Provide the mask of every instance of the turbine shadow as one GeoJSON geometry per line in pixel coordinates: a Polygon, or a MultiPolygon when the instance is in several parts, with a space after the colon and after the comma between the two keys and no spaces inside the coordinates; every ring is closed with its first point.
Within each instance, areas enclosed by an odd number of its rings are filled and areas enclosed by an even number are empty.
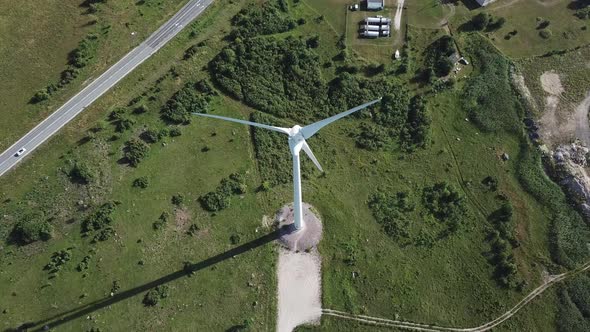
{"type": "Polygon", "coordinates": [[[26,323],[16,328],[10,329],[5,329],[4,332],[19,331],[45,331],[47,328],[52,329],[73,320],[87,315],[103,308],[117,303],[147,291],[155,287],[171,282],[184,276],[190,276],[198,271],[214,265],[228,259],[264,245],[277,239],[286,232],[292,231],[288,229],[278,229],[272,232],[254,240],[194,264],[187,265],[182,269],[164,276],[160,278],[128,290],[118,293],[111,297],[107,297],[87,304],[42,320],[26,323]]]}

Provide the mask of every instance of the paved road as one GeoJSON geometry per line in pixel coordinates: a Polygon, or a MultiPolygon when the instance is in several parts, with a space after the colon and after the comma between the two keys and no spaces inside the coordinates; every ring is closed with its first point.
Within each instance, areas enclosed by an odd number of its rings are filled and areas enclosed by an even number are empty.
{"type": "Polygon", "coordinates": [[[88,85],[56,111],[39,124],[0,155],[0,176],[4,174],[70,121],[80,113],[89,105],[101,96],[139,65],[162,47],[209,6],[214,0],[191,0],[170,19],[141,44],[131,51],[99,77],[88,85]],[[27,151],[19,157],[15,156],[16,152],[24,147],[27,151]]]}

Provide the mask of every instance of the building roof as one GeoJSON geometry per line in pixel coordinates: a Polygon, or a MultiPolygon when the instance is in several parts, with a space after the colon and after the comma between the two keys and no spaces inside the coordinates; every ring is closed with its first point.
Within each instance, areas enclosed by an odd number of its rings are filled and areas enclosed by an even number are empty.
{"type": "Polygon", "coordinates": [[[384,1],[382,0],[367,0],[367,9],[382,9],[384,6],[384,1]]]}

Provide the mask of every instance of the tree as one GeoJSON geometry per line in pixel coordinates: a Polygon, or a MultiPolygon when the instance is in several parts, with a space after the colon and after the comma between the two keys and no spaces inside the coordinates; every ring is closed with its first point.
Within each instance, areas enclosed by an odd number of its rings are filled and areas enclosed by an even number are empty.
{"type": "Polygon", "coordinates": [[[446,58],[440,58],[434,65],[434,69],[437,76],[439,77],[443,77],[449,75],[449,74],[453,68],[453,64],[450,59],[446,58]]]}

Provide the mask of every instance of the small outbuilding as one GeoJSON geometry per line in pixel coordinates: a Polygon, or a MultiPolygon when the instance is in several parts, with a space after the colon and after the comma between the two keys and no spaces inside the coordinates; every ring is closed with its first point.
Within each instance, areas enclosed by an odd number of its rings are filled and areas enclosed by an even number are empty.
{"type": "Polygon", "coordinates": [[[367,10],[377,11],[385,9],[384,8],[384,0],[366,0],[366,6],[367,10]]]}

